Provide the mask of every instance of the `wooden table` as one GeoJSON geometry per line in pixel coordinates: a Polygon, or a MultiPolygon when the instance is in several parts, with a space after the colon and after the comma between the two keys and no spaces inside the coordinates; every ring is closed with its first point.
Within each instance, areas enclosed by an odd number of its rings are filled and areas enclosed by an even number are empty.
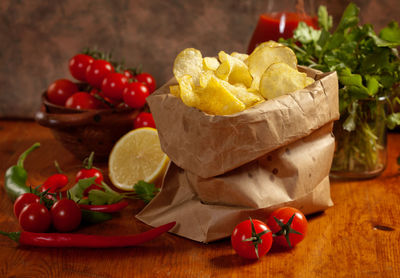
{"type": "MultiPolygon", "coordinates": [[[[284,251],[273,247],[271,251],[259,261],[247,261],[235,255],[228,239],[208,244],[202,244],[170,234],[166,234],[139,247],[94,250],[79,248],[62,248],[18,247],[16,243],[4,237],[0,237],[0,277],[400,277],[400,172],[396,160],[400,153],[400,133],[390,133],[389,138],[389,163],[387,169],[379,178],[362,181],[332,181],[331,192],[335,206],[322,213],[309,218],[309,231],[306,239],[292,250],[284,251]]],[[[0,173],[3,177],[7,168],[15,163],[19,154],[35,142],[41,142],[41,147],[30,155],[25,164],[29,172],[29,183],[37,185],[54,172],[53,161],[57,160],[63,169],[72,177],[81,164],[55,140],[49,130],[31,121],[21,121],[1,120],[0,125],[0,173]]],[[[108,235],[138,233],[150,229],[134,217],[145,205],[140,201],[136,201],[110,221],[80,229],[78,232],[108,235]]],[[[16,231],[20,229],[12,210],[12,204],[2,188],[0,192],[0,229],[6,231],[16,231]]],[[[106,165],[97,165],[106,172],[106,165]]]]}

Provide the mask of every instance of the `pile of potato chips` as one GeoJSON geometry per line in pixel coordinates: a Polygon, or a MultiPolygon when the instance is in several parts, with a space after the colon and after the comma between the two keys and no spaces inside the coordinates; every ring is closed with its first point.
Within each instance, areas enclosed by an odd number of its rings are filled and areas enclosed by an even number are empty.
{"type": "Polygon", "coordinates": [[[219,52],[218,57],[203,57],[199,50],[192,48],[187,48],[178,54],[174,63],[173,72],[178,84],[170,86],[170,92],[181,99],[188,106],[197,108],[209,114],[216,115],[227,115],[236,113],[266,100],[270,99],[302,89],[315,81],[297,70],[297,59],[292,49],[273,41],[260,44],[250,55],[234,52],[229,55],[223,51],[219,52]]]}

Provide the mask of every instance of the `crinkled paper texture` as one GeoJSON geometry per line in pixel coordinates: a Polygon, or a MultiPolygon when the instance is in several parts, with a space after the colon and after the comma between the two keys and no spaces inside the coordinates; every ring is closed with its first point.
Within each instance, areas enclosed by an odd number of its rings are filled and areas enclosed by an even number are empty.
{"type": "Polygon", "coordinates": [[[306,68],[301,68],[310,76],[317,80],[314,84],[302,90],[263,103],[239,113],[227,116],[212,116],[190,107],[185,106],[179,99],[169,94],[168,87],[174,80],[161,87],[148,101],[156,123],[162,148],[172,160],[165,177],[161,191],[136,217],[149,225],[155,226],[172,221],[178,222],[172,232],[187,238],[202,242],[214,241],[229,236],[236,224],[249,217],[264,219],[274,209],[287,205],[298,208],[307,214],[323,210],[333,205],[330,195],[329,173],[334,151],[334,139],[331,132],[333,121],[339,118],[338,105],[338,86],[336,73],[321,74],[306,68]]]}

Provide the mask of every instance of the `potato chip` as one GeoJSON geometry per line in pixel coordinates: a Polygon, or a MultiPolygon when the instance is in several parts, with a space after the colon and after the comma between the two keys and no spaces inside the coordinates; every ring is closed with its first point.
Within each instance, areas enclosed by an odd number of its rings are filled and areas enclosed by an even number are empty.
{"type": "Polygon", "coordinates": [[[241,83],[245,84],[248,88],[251,84],[253,79],[250,74],[247,65],[241,60],[237,58],[233,57],[229,55],[223,51],[220,51],[218,55],[219,59],[222,62],[215,72],[217,77],[223,80],[227,81],[232,84],[241,83]]]}
{"type": "Polygon", "coordinates": [[[174,75],[177,80],[185,75],[190,75],[195,85],[198,85],[199,80],[203,67],[203,60],[201,52],[199,50],[192,48],[187,48],[180,52],[175,59],[174,63],[173,70],[174,75]]]}
{"type": "Polygon", "coordinates": [[[169,85],[170,93],[173,95],[177,97],[180,97],[180,90],[179,85],[171,85],[170,87],[169,85]]]}
{"type": "Polygon", "coordinates": [[[195,86],[193,82],[192,77],[189,75],[183,75],[183,76],[177,79],[179,84],[180,94],[180,96],[183,102],[188,106],[192,107],[196,107],[200,101],[200,100],[198,96],[194,91],[195,86]]]}
{"type": "Polygon", "coordinates": [[[216,76],[211,76],[207,85],[205,88],[199,88],[196,92],[199,98],[200,102],[195,106],[199,109],[207,113],[214,115],[227,115],[236,113],[242,111],[246,108],[245,104],[237,98],[223,86],[221,85],[220,80],[215,77],[216,76]]]}
{"type": "Polygon", "coordinates": [[[271,41],[260,44],[250,55],[246,61],[250,73],[253,78],[253,81],[250,88],[259,89],[260,83],[260,79],[265,71],[271,64],[276,63],[285,63],[295,70],[297,67],[297,59],[295,53],[291,49],[276,42],[271,41]]]}
{"type": "Polygon", "coordinates": [[[259,93],[258,91],[252,90],[254,91],[249,91],[246,87],[246,86],[240,83],[233,85],[228,82],[224,81],[221,80],[220,83],[230,92],[237,98],[245,104],[246,108],[247,108],[265,100],[259,93]]]}
{"type": "Polygon", "coordinates": [[[243,61],[245,61],[248,57],[249,55],[247,54],[235,52],[233,52],[232,51],[231,56],[243,61]]]}
{"type": "Polygon", "coordinates": [[[260,86],[260,92],[263,97],[267,99],[271,99],[282,95],[291,93],[297,90],[302,89],[315,82],[313,78],[307,77],[306,73],[300,72],[288,65],[284,63],[274,63],[269,67],[261,77],[260,86]]]}
{"type": "Polygon", "coordinates": [[[203,69],[206,70],[210,70],[214,71],[219,67],[220,63],[217,58],[213,57],[204,57],[203,60],[203,69]]]}

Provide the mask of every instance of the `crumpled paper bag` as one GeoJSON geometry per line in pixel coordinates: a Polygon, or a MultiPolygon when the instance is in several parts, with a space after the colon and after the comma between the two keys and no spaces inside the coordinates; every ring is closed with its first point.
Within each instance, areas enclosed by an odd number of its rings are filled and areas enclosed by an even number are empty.
{"type": "Polygon", "coordinates": [[[338,103],[338,83],[336,73],[321,73],[308,68],[298,67],[315,79],[315,83],[306,88],[278,98],[266,101],[242,112],[226,116],[213,116],[187,106],[179,99],[169,93],[169,85],[177,82],[172,79],[149,97],[148,102],[157,126],[162,149],[170,157],[171,162],[164,179],[161,191],[136,217],[149,225],[155,226],[172,221],[178,222],[172,232],[187,238],[202,242],[210,242],[229,236],[237,223],[249,218],[265,219],[272,210],[287,205],[295,207],[308,214],[323,210],[333,205],[330,196],[329,173],[334,151],[334,138],[331,132],[334,121],[339,118],[338,103]]]}

